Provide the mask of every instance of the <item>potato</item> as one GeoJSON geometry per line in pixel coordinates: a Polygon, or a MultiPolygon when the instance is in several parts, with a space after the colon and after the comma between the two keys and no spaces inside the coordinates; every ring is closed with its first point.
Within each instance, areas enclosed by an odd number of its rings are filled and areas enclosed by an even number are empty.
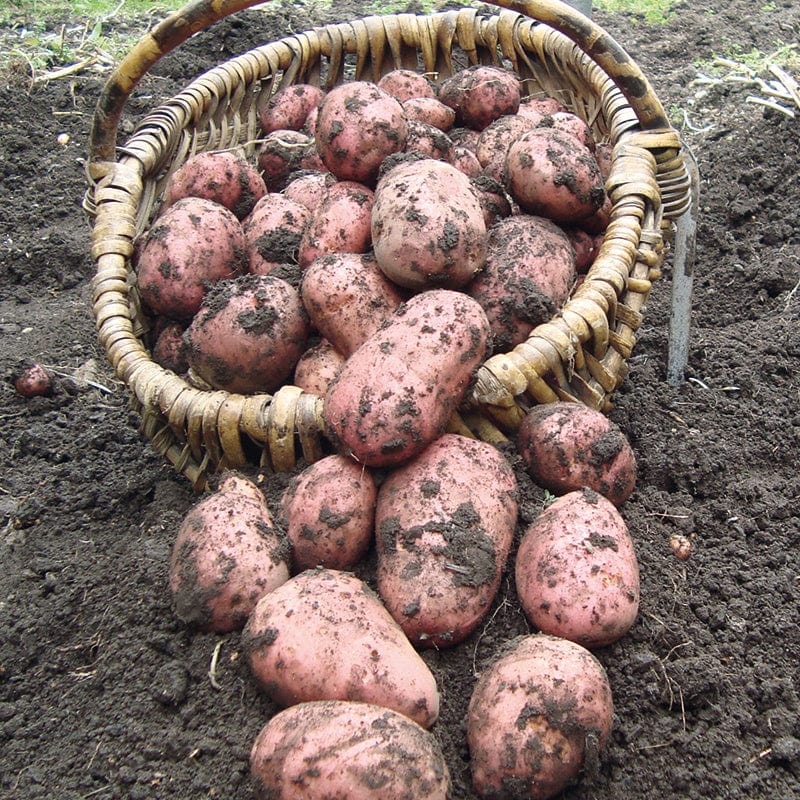
{"type": "Polygon", "coordinates": [[[557,402],[532,407],[523,419],[517,434],[518,447],[528,471],[537,483],[557,494],[562,494],[588,486],[620,507],[634,490],[636,481],[636,458],[630,443],[620,428],[601,412],[578,403],[557,402]]]}
{"type": "Polygon", "coordinates": [[[508,149],[505,172],[507,189],[522,209],[531,214],[543,216],[559,223],[571,223],[590,216],[602,206],[606,198],[603,179],[596,159],[574,136],[552,128],[542,127],[533,129],[514,142],[508,149]]]}
{"type": "Polygon", "coordinates": [[[525,117],[517,115],[505,115],[494,121],[481,132],[476,148],[475,153],[484,170],[485,174],[500,182],[505,180],[506,157],[511,144],[536,126],[535,122],[525,117]]]}
{"type": "Polygon", "coordinates": [[[371,247],[371,222],[374,197],[372,190],[362,184],[351,181],[340,181],[330,186],[317,211],[313,213],[303,232],[298,248],[298,260],[302,269],[306,268],[318,257],[332,253],[366,253],[371,247]]]}
{"type": "Polygon", "coordinates": [[[539,122],[538,127],[551,127],[569,134],[576,138],[579,142],[591,152],[594,153],[596,148],[596,144],[594,136],[586,122],[574,113],[566,111],[560,111],[546,116],[539,122]]]}
{"type": "Polygon", "coordinates": [[[178,617],[188,624],[206,631],[227,632],[241,628],[260,598],[289,579],[289,548],[287,540],[274,525],[264,497],[259,488],[244,476],[229,472],[223,477],[215,491],[193,507],[182,521],[172,549],[169,580],[174,606],[178,617]]]}
{"type": "Polygon", "coordinates": [[[604,180],[608,180],[613,162],[613,146],[608,142],[598,142],[595,148],[594,155],[597,161],[604,180]]]}
{"type": "Polygon", "coordinates": [[[328,389],[343,367],[346,360],[344,356],[336,350],[329,341],[323,339],[315,345],[307,349],[300,358],[295,366],[293,383],[308,393],[315,394],[320,397],[324,397],[328,389]]]}
{"type": "Polygon", "coordinates": [[[566,226],[562,229],[569,239],[575,253],[575,269],[578,274],[586,274],[593,263],[603,241],[603,235],[593,235],[579,228],[570,226],[566,226]]]}
{"type": "Polygon", "coordinates": [[[378,87],[401,102],[414,98],[435,98],[436,93],[428,78],[411,70],[403,69],[396,69],[385,74],[378,82],[378,87]]]}
{"type": "Polygon", "coordinates": [[[309,114],[322,100],[324,93],[319,87],[308,84],[294,84],[278,91],[270,97],[268,102],[259,112],[259,120],[262,130],[267,134],[277,130],[295,130],[300,131],[304,126],[309,114]]]}
{"type": "Polygon", "coordinates": [[[297,571],[319,566],[335,569],[349,569],[357,565],[368,549],[373,539],[376,495],[377,491],[371,471],[344,456],[329,455],[308,466],[293,479],[283,496],[282,507],[287,522],[286,533],[292,547],[292,567],[297,571]]]}
{"type": "Polygon", "coordinates": [[[528,526],[521,541],[515,563],[516,586],[521,604],[530,622],[540,631],[571,640],[591,649],[611,644],[623,636],[634,624],[639,608],[639,570],[633,544],[624,520],[612,503],[589,488],[565,494],[553,502],[528,526]]]}
{"type": "Polygon", "coordinates": [[[438,128],[426,122],[410,118],[407,123],[408,135],[406,143],[405,152],[417,152],[428,158],[446,161],[450,160],[453,145],[445,133],[438,128]]]}
{"type": "Polygon", "coordinates": [[[455,146],[463,147],[474,152],[476,152],[481,131],[459,126],[451,129],[447,134],[455,146]]]}
{"type": "Polygon", "coordinates": [[[455,167],[469,177],[474,179],[480,175],[483,169],[474,152],[465,147],[456,145],[452,148],[449,161],[455,167]]]}
{"type": "Polygon", "coordinates": [[[41,364],[25,359],[16,368],[11,377],[16,392],[21,396],[26,398],[39,397],[46,397],[52,395],[54,390],[53,374],[48,368],[41,364]]]}
{"type": "Polygon", "coordinates": [[[233,278],[244,271],[247,257],[244,234],[241,224],[232,212],[220,204],[207,199],[190,197],[177,201],[163,212],[137,243],[134,258],[140,295],[145,304],[151,311],[176,320],[189,320],[197,313],[209,287],[220,280],[233,278]]]}
{"type": "Polygon", "coordinates": [[[455,120],[455,111],[434,97],[415,97],[401,102],[408,122],[414,120],[428,124],[446,133],[452,128],[455,120]]]}
{"type": "Polygon", "coordinates": [[[413,644],[424,647],[449,647],[465,639],[486,616],[498,589],[513,537],[517,517],[516,480],[507,459],[491,444],[454,434],[444,434],[412,461],[391,471],[378,492],[375,521],[378,560],[377,579],[378,591],[388,609],[413,644]],[[492,487],[485,493],[477,487],[492,487]]]}
{"type": "Polygon", "coordinates": [[[556,113],[568,111],[567,107],[559,100],[551,97],[543,96],[527,96],[522,98],[517,113],[521,115],[525,115],[535,119],[556,113]]]}
{"type": "Polygon", "coordinates": [[[509,216],[513,213],[511,203],[501,183],[495,180],[488,175],[482,173],[472,179],[473,185],[478,193],[486,227],[490,237],[487,241],[487,251],[491,240],[491,227],[501,219],[509,216]]]}
{"type": "Polygon", "coordinates": [[[323,256],[314,260],[304,272],[300,289],[302,300],[312,322],[321,335],[329,340],[337,351],[348,357],[393,314],[404,300],[398,289],[378,268],[373,256],[343,253],[323,256]]]}
{"type": "Polygon", "coordinates": [[[376,704],[395,710],[428,729],[439,715],[439,696],[433,675],[372,590],[353,574],[321,568],[303,572],[289,580],[258,603],[245,626],[242,640],[251,671],[269,696],[282,707],[315,700],[349,700],[376,704]]]}
{"type": "Polygon", "coordinates": [[[389,279],[401,286],[416,291],[439,287],[451,289],[462,288],[483,266],[486,250],[486,228],[478,194],[468,178],[452,165],[431,159],[400,164],[382,177],[376,189],[372,217],[372,239],[375,256],[379,266],[389,279]]]}
{"type": "Polygon", "coordinates": [[[262,800],[295,800],[301,796],[305,800],[447,800],[450,788],[449,772],[437,740],[428,732],[401,714],[373,704],[338,701],[317,701],[296,705],[277,714],[262,729],[253,745],[250,756],[251,772],[262,800]]]}
{"type": "Polygon", "coordinates": [[[272,192],[279,192],[284,189],[291,174],[299,170],[315,170],[322,171],[324,167],[318,155],[314,139],[306,133],[293,130],[275,130],[266,135],[258,152],[258,166],[268,190],[272,192]]]}
{"type": "Polygon", "coordinates": [[[406,119],[400,102],[374,84],[362,81],[352,81],[337,86],[330,90],[320,105],[316,125],[316,137],[317,149],[323,163],[340,180],[359,182],[370,186],[374,185],[381,162],[386,156],[404,150],[407,134],[406,119]]]}
{"type": "Polygon", "coordinates": [[[396,465],[413,458],[445,431],[448,420],[465,395],[474,372],[483,361],[488,349],[489,321],[477,302],[461,293],[444,290],[432,290],[417,295],[399,308],[387,323],[352,354],[325,397],[323,413],[327,431],[340,452],[370,466],[396,465]]]}
{"type": "Polygon", "coordinates": [[[310,330],[307,316],[296,289],[275,276],[247,275],[235,280],[221,282],[211,291],[186,332],[187,354],[190,366],[201,378],[216,388],[238,393],[270,392],[276,390],[290,374],[305,349],[310,330]]]}
{"type": "Polygon", "coordinates": [[[200,152],[187,159],[170,177],[167,185],[165,203],[171,205],[185,197],[200,197],[219,203],[229,209],[240,220],[248,215],[258,200],[266,194],[266,187],[263,179],[254,166],[241,155],[231,152],[200,152]]]}
{"type": "Polygon", "coordinates": [[[507,351],[526,339],[536,325],[547,322],[568,297],[576,277],[574,251],[566,234],[554,223],[544,218],[523,214],[519,214],[498,220],[489,231],[486,266],[467,287],[467,291],[484,309],[490,322],[495,349],[501,352],[507,351]]]}
{"type": "Polygon", "coordinates": [[[608,678],[600,662],[584,647],[560,638],[540,634],[519,637],[509,642],[501,656],[482,673],[471,696],[467,717],[467,732],[473,787],[479,796],[485,798],[521,798],[543,800],[554,797],[576,778],[586,761],[594,759],[607,742],[612,728],[613,702],[608,678]]]}
{"type": "Polygon", "coordinates": [[[267,275],[282,263],[297,263],[300,239],[311,215],[306,207],[282,194],[270,193],[257,203],[250,215],[242,222],[249,258],[249,272],[253,274],[267,275]]]}
{"type": "Polygon", "coordinates": [[[492,66],[477,65],[469,67],[454,74],[444,80],[439,86],[438,99],[456,112],[456,122],[477,130],[482,130],[501,116],[516,113],[521,99],[521,88],[518,76],[512,71],[492,66]]]}
{"type": "Polygon", "coordinates": [[[282,192],[285,197],[301,204],[313,213],[320,207],[331,185],[336,182],[335,176],[326,170],[324,171],[304,170],[289,175],[288,182],[282,192]]]}
{"type": "Polygon", "coordinates": [[[154,361],[161,366],[179,375],[186,373],[189,367],[186,349],[186,344],[183,337],[186,327],[185,323],[175,322],[168,322],[159,332],[153,346],[151,354],[154,361]]]}

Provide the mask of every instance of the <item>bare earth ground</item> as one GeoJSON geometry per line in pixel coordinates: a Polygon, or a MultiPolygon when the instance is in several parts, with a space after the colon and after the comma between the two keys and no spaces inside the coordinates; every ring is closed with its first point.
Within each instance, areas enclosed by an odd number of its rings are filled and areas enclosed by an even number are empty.
{"type": "MultiPolygon", "coordinates": [[[[609,672],[615,699],[614,737],[598,763],[565,797],[603,800],[681,798],[800,798],[800,294],[799,121],[744,101],[750,89],[725,82],[698,99],[693,60],[755,47],[765,53],[800,38],[800,5],[782,0],[767,12],[749,0],[730,0],[711,13],[684,2],[669,25],[652,29],[635,17],[595,13],[595,19],[621,41],[648,74],[665,106],[687,109],[690,126],[682,132],[699,160],[703,184],[688,383],[673,389],[664,380],[670,289],[669,269],[654,290],[627,381],[618,393],[612,416],[628,433],[639,459],[639,484],[623,511],[637,545],[643,582],[641,616],[627,638],[597,653],[609,672]],[[690,560],[680,562],[668,547],[671,533],[694,537],[690,560]]],[[[0,84],[0,370],[7,377],[21,358],[35,358],[63,372],[53,398],[22,400],[4,379],[0,388],[0,796],[7,798],[250,798],[247,759],[250,743],[274,709],[257,691],[240,656],[239,636],[193,635],[174,617],[166,590],[167,555],[179,520],[195,499],[186,481],[176,476],[141,442],[122,387],[110,373],[96,345],[90,310],[88,229],[80,209],[87,130],[102,76],[90,73],[31,87],[23,68],[0,84]],[[207,675],[213,652],[221,642],[214,689],[207,675]]],[[[475,676],[504,640],[527,629],[508,579],[487,628],[455,650],[425,654],[443,693],[443,715],[435,728],[453,773],[453,798],[471,798],[463,718],[475,676]]],[[[300,5],[293,11],[250,12],[197,38],[156,69],[135,93],[131,118],[173,93],[205,66],[320,20],[300,5]]],[[[325,22],[364,14],[337,3],[325,22]]],[[[541,498],[533,491],[522,502],[528,518],[541,498]]]]}

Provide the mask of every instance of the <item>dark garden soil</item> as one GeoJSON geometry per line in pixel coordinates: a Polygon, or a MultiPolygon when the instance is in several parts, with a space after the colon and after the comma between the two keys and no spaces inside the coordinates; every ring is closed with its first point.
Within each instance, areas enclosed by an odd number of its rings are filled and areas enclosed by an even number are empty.
{"type": "MultiPolygon", "coordinates": [[[[614,736],[599,760],[564,797],[603,800],[680,798],[773,799],[800,797],[800,185],[800,121],[746,100],[753,88],[726,81],[713,87],[697,85],[696,60],[800,41],[800,4],[730,0],[717,4],[679,3],[669,24],[653,27],[636,17],[595,13],[595,19],[621,41],[644,70],[699,161],[702,188],[688,380],[678,388],[665,383],[671,266],[654,288],[626,382],[617,392],[611,416],[628,433],[639,462],[638,488],[623,510],[637,547],[642,579],[642,609],[634,629],[617,644],[596,652],[609,674],[615,698],[614,736]],[[673,533],[691,539],[691,557],[680,561],[669,547],[673,533]]],[[[104,76],[92,71],[34,85],[23,61],[0,84],[0,398],[0,798],[252,798],[247,759],[251,741],[275,709],[258,691],[243,661],[239,635],[194,634],[174,616],[166,586],[167,562],[176,527],[195,498],[187,481],[171,472],[140,438],[124,386],[113,376],[96,344],[90,302],[89,230],[80,206],[84,187],[83,166],[91,114],[104,76]],[[25,400],[5,380],[25,357],[45,363],[58,372],[54,396],[25,400]],[[220,644],[215,687],[207,672],[220,644]]],[[[324,21],[364,15],[349,4],[336,3],[323,16],[307,5],[245,13],[194,39],[159,65],[135,92],[124,127],[206,67],[258,44],[324,21]]],[[[475,677],[505,640],[528,629],[508,578],[485,627],[458,648],[424,654],[442,689],[442,717],[435,727],[452,773],[454,799],[472,798],[463,718],[475,677]]],[[[523,522],[536,512],[542,494],[523,495],[523,522]]]]}

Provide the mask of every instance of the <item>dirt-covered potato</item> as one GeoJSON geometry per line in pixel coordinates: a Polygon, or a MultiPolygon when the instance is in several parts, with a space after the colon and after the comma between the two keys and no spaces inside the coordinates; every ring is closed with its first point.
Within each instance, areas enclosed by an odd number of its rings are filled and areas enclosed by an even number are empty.
{"type": "Polygon", "coordinates": [[[400,102],[375,84],[363,81],[351,81],[339,85],[330,90],[320,104],[316,125],[316,147],[323,163],[339,180],[354,181],[370,186],[374,184],[381,163],[387,155],[404,150],[407,134],[406,119],[400,102]]]}
{"type": "Polygon", "coordinates": [[[186,327],[186,323],[176,322],[167,322],[158,333],[152,348],[151,354],[154,361],[161,366],[179,375],[186,373],[189,367],[186,349],[186,344],[183,337],[186,327]]]}
{"type": "Polygon", "coordinates": [[[467,731],[473,787],[479,796],[488,800],[503,798],[543,800],[556,796],[577,777],[587,761],[596,761],[599,752],[608,741],[612,727],[613,705],[610,685],[603,666],[588,650],[572,642],[548,635],[540,634],[519,637],[509,642],[499,658],[482,673],[471,696],[467,718],[467,731]]]}
{"type": "Polygon", "coordinates": [[[486,250],[486,229],[483,214],[477,192],[467,176],[449,164],[431,159],[421,159],[398,165],[381,178],[376,189],[372,217],[372,238],[374,251],[379,267],[396,284],[415,291],[441,287],[451,289],[462,288],[483,266],[486,250]]]}
{"type": "Polygon", "coordinates": [[[296,289],[281,279],[270,275],[247,275],[238,279],[221,282],[212,289],[185,334],[188,361],[192,369],[213,387],[239,393],[271,392],[278,388],[290,374],[305,349],[310,330],[308,318],[296,289]]]}
{"type": "Polygon", "coordinates": [[[308,466],[293,479],[283,496],[282,507],[286,520],[286,533],[292,548],[292,564],[295,571],[321,566],[336,569],[351,569],[362,559],[373,540],[376,495],[377,491],[372,472],[344,456],[332,455],[323,458],[308,466]]]}
{"type": "Polygon", "coordinates": [[[267,275],[279,265],[289,263],[297,264],[300,239],[311,215],[306,207],[282,194],[271,193],[259,201],[248,216],[243,222],[243,226],[249,259],[249,273],[267,275]]]}
{"type": "Polygon", "coordinates": [[[240,220],[247,216],[259,199],[265,195],[267,190],[263,179],[254,165],[238,154],[230,151],[216,152],[209,151],[198,153],[192,156],[172,173],[167,184],[165,203],[170,205],[185,197],[199,197],[219,203],[229,209],[240,220]]]}
{"type": "Polygon", "coordinates": [[[489,326],[485,314],[477,302],[462,293],[445,290],[433,290],[415,296],[400,307],[390,320],[351,355],[326,395],[323,411],[326,427],[339,451],[369,466],[397,465],[415,456],[444,432],[448,421],[466,393],[474,372],[487,355],[489,326]]]}
{"type": "Polygon", "coordinates": [[[137,241],[134,256],[139,291],[145,305],[153,312],[175,320],[189,320],[197,313],[209,287],[220,280],[229,279],[241,274],[247,263],[246,245],[242,225],[232,212],[220,204],[203,198],[187,197],[166,208],[142,237],[137,241]]]}
{"type": "Polygon", "coordinates": [[[553,502],[528,526],[521,541],[515,563],[515,581],[521,604],[529,620],[538,630],[576,642],[590,649],[611,644],[628,632],[635,622],[639,606],[639,570],[635,550],[625,522],[615,506],[596,492],[586,488],[564,495],[553,502]]]}
{"type": "Polygon", "coordinates": [[[335,176],[327,170],[303,170],[288,175],[288,182],[282,192],[284,196],[306,207],[313,215],[321,205],[331,185],[336,182],[335,176]]]}
{"type": "Polygon", "coordinates": [[[523,116],[515,115],[506,115],[497,119],[481,131],[476,148],[475,153],[483,168],[485,174],[502,183],[505,179],[506,157],[511,144],[537,125],[534,121],[523,116]]]}
{"type": "Polygon", "coordinates": [[[407,119],[426,123],[446,133],[452,128],[455,120],[455,111],[431,95],[430,97],[414,97],[402,102],[407,119]]]}
{"type": "Polygon", "coordinates": [[[276,92],[259,111],[259,122],[264,133],[270,133],[277,130],[295,130],[300,131],[304,126],[309,114],[322,100],[324,93],[319,87],[313,85],[300,83],[288,86],[276,92]]]}
{"type": "Polygon", "coordinates": [[[618,425],[601,412],[578,403],[559,402],[532,407],[523,419],[517,434],[518,447],[529,472],[537,483],[558,495],[587,486],[604,496],[619,507],[634,491],[636,480],[636,458],[629,441],[618,425]]]}
{"type": "Polygon", "coordinates": [[[317,152],[314,138],[307,133],[293,130],[274,130],[265,136],[257,155],[258,165],[265,183],[270,192],[279,192],[284,189],[293,173],[303,170],[314,170],[323,171],[324,167],[317,152]]]}
{"type": "Polygon", "coordinates": [[[306,571],[291,578],[260,601],[252,613],[244,629],[242,641],[252,673],[269,696],[282,707],[315,700],[347,700],[372,703],[393,709],[428,729],[439,715],[439,695],[433,674],[369,586],[351,573],[321,568],[306,571]]]}
{"type": "Polygon", "coordinates": [[[423,75],[407,69],[395,69],[382,76],[378,82],[377,86],[401,102],[401,103],[413,98],[435,98],[436,94],[435,90],[428,78],[423,75]]]}
{"type": "Polygon", "coordinates": [[[516,480],[508,460],[491,444],[455,434],[444,434],[412,461],[391,471],[379,489],[375,518],[378,564],[377,579],[379,595],[413,644],[422,647],[449,647],[463,640],[484,619],[497,592],[513,538],[517,515],[516,480]]]}
{"type": "Polygon", "coordinates": [[[408,130],[405,152],[418,153],[428,158],[449,162],[453,146],[451,141],[443,131],[427,122],[415,119],[409,119],[407,124],[408,130]]]}
{"type": "Polygon", "coordinates": [[[439,745],[434,736],[401,714],[374,704],[339,701],[315,701],[296,705],[277,714],[263,727],[253,745],[250,757],[251,770],[260,800],[361,800],[448,800],[450,784],[449,772],[439,745]]]}
{"type": "Polygon", "coordinates": [[[463,124],[476,130],[482,130],[501,116],[516,113],[521,101],[521,87],[519,77],[512,71],[492,66],[477,65],[456,72],[441,83],[438,92],[438,99],[456,112],[456,124],[463,124]]]}
{"type": "Polygon", "coordinates": [[[328,340],[322,339],[316,344],[308,348],[299,359],[295,367],[293,384],[301,388],[306,392],[324,397],[328,389],[343,367],[346,359],[342,354],[338,352],[328,340]]]}
{"type": "Polygon", "coordinates": [[[242,627],[259,599],[289,579],[289,544],[274,524],[263,495],[257,486],[242,475],[231,473],[223,478],[215,491],[193,507],[182,521],[172,549],[169,581],[176,613],[183,621],[200,629],[221,632],[236,630],[242,627]]]}

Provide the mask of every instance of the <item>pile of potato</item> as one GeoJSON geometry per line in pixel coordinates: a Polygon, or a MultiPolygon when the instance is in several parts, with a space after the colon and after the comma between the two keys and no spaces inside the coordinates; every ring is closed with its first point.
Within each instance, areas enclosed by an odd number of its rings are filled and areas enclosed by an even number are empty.
{"type": "Polygon", "coordinates": [[[611,213],[604,186],[609,167],[608,147],[594,141],[588,125],[554,100],[524,97],[516,74],[480,65],[439,82],[399,69],[377,83],[349,82],[327,92],[301,84],[275,94],[260,115],[265,137],[255,165],[231,153],[198,153],[172,174],[161,213],[136,245],[135,264],[141,300],[154,319],[152,357],[196,385],[240,393],[271,392],[288,381],[322,397],[331,453],[294,475],[278,508],[269,508],[260,487],[242,474],[228,474],[186,517],[173,547],[170,583],[177,615],[200,630],[239,631],[253,677],[283,710],[268,722],[252,748],[252,770],[263,796],[366,798],[446,798],[451,779],[434,734],[440,701],[436,681],[419,650],[455,646],[475,632],[492,608],[504,572],[513,573],[522,609],[537,633],[512,640],[476,683],[466,722],[474,789],[485,798],[549,798],[576,778],[591,748],[602,748],[611,733],[612,701],[608,678],[590,649],[611,644],[631,629],[639,608],[639,576],[635,551],[619,508],[635,489],[635,458],[622,432],[601,413],[570,402],[534,407],[516,434],[516,452],[446,431],[449,420],[466,395],[479,365],[494,351],[508,351],[556,313],[591,264],[611,213]],[[525,530],[518,525],[518,487],[511,459],[519,458],[538,485],[557,496],[525,530]],[[368,552],[377,559],[374,587],[353,574],[368,552]]]}

